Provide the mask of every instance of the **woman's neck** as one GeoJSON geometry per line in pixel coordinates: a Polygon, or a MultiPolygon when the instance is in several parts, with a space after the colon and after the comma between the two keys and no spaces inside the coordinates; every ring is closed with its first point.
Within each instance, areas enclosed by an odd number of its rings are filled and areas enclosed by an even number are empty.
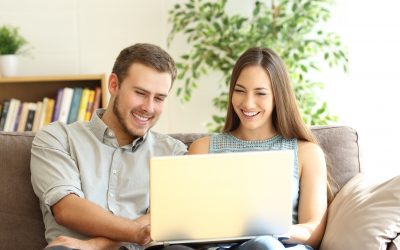
{"type": "Polygon", "coordinates": [[[232,135],[239,139],[244,140],[250,141],[263,140],[269,139],[277,135],[278,134],[275,128],[271,127],[266,129],[260,130],[261,129],[252,130],[246,129],[240,126],[238,128],[230,132],[232,135]]]}

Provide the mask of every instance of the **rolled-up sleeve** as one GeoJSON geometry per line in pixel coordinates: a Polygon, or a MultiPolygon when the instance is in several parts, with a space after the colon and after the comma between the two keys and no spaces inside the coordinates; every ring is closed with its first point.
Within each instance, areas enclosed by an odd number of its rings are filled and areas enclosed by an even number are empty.
{"type": "Polygon", "coordinates": [[[68,194],[74,194],[80,197],[85,198],[81,188],[81,184],[78,166],[72,157],[69,151],[67,135],[62,126],[55,124],[47,127],[43,130],[37,133],[32,143],[31,156],[31,180],[34,191],[40,201],[49,211],[51,214],[51,206],[52,206],[68,194]]]}

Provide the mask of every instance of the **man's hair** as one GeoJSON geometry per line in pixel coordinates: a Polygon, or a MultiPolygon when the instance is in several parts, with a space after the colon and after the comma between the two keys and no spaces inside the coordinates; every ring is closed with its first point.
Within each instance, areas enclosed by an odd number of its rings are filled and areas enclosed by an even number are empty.
{"type": "Polygon", "coordinates": [[[165,51],[156,45],[144,43],[138,43],[122,50],[116,59],[113,67],[112,72],[116,74],[118,78],[120,83],[126,78],[128,70],[133,63],[140,63],[156,70],[163,73],[166,72],[171,75],[171,83],[173,83],[176,77],[177,72],[175,63],[171,56],[165,51]]]}

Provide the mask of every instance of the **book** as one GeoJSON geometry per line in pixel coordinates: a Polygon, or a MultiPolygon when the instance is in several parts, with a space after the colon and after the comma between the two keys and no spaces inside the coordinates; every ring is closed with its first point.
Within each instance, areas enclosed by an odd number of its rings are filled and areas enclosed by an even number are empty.
{"type": "Polygon", "coordinates": [[[46,113],[47,106],[48,100],[48,98],[46,97],[44,98],[43,99],[40,113],[39,120],[38,130],[40,130],[44,125],[46,113]]]}
{"type": "Polygon", "coordinates": [[[85,119],[86,112],[90,91],[88,88],[85,88],[84,90],[83,88],[82,95],[79,110],[78,117],[77,121],[84,121],[85,119]]]}
{"type": "Polygon", "coordinates": [[[82,93],[82,88],[78,87],[79,88],[74,88],[74,91],[71,103],[70,113],[69,114],[67,122],[68,124],[76,121],[77,120],[80,104],[82,93]]]}
{"type": "Polygon", "coordinates": [[[9,132],[13,132],[14,130],[14,126],[16,117],[19,109],[20,102],[21,101],[14,98],[13,97],[10,101],[10,105],[7,117],[6,118],[4,129],[4,131],[9,132]]]}
{"type": "Polygon", "coordinates": [[[47,103],[46,109],[45,113],[44,126],[49,124],[51,122],[53,114],[55,104],[55,100],[51,98],[48,98],[47,103]]]}
{"type": "Polygon", "coordinates": [[[63,94],[64,88],[60,88],[62,89],[58,89],[57,95],[55,103],[55,106],[52,118],[52,122],[57,121],[58,121],[59,113],[60,113],[60,109],[62,101],[63,94]]]}
{"type": "Polygon", "coordinates": [[[17,132],[21,132],[25,131],[25,128],[28,115],[28,111],[29,105],[31,103],[25,102],[22,105],[22,109],[21,114],[19,120],[18,126],[16,130],[17,132]]]}
{"type": "Polygon", "coordinates": [[[87,121],[89,121],[91,117],[91,110],[93,105],[95,92],[94,90],[89,90],[89,94],[87,107],[86,109],[85,116],[84,120],[87,121]]]}
{"type": "Polygon", "coordinates": [[[32,130],[33,132],[37,132],[39,128],[39,122],[41,114],[42,108],[42,102],[40,101],[36,103],[36,110],[33,121],[32,130]]]}
{"type": "Polygon", "coordinates": [[[94,114],[96,110],[100,107],[102,92],[100,87],[96,87],[95,89],[95,93],[94,102],[92,108],[92,112],[91,110],[92,115],[94,114]]]}
{"type": "Polygon", "coordinates": [[[61,104],[60,109],[60,113],[58,119],[58,121],[65,123],[67,123],[68,119],[69,111],[70,111],[70,107],[74,90],[74,89],[67,87],[65,87],[63,91],[63,95],[61,104]]]}
{"type": "Polygon", "coordinates": [[[3,131],[5,126],[5,122],[8,115],[9,108],[10,104],[10,100],[6,99],[8,100],[4,100],[3,104],[2,115],[1,113],[0,124],[0,131],[3,131]]]}
{"type": "Polygon", "coordinates": [[[13,131],[17,131],[20,120],[20,118],[22,111],[23,103],[20,102],[18,106],[18,109],[15,117],[14,124],[12,130],[13,131]]]}
{"type": "Polygon", "coordinates": [[[36,111],[36,108],[37,104],[35,103],[29,103],[28,108],[28,113],[26,123],[24,130],[25,131],[32,131],[33,129],[33,124],[36,111]]]}

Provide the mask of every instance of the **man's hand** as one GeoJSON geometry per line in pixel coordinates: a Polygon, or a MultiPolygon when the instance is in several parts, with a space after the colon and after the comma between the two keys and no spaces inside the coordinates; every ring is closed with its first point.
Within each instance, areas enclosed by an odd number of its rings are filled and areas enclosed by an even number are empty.
{"type": "Polygon", "coordinates": [[[87,240],[81,240],[74,238],[66,236],[59,236],[46,247],[50,247],[60,245],[70,248],[74,249],[87,250],[108,250],[119,249],[119,248],[122,244],[118,242],[113,241],[106,238],[100,237],[94,238],[87,240]]]}
{"type": "Polygon", "coordinates": [[[140,245],[144,245],[148,244],[151,240],[150,235],[150,214],[146,214],[140,217],[133,221],[138,225],[139,228],[135,234],[132,236],[134,237],[132,241],[133,242],[135,242],[140,245]]]}

